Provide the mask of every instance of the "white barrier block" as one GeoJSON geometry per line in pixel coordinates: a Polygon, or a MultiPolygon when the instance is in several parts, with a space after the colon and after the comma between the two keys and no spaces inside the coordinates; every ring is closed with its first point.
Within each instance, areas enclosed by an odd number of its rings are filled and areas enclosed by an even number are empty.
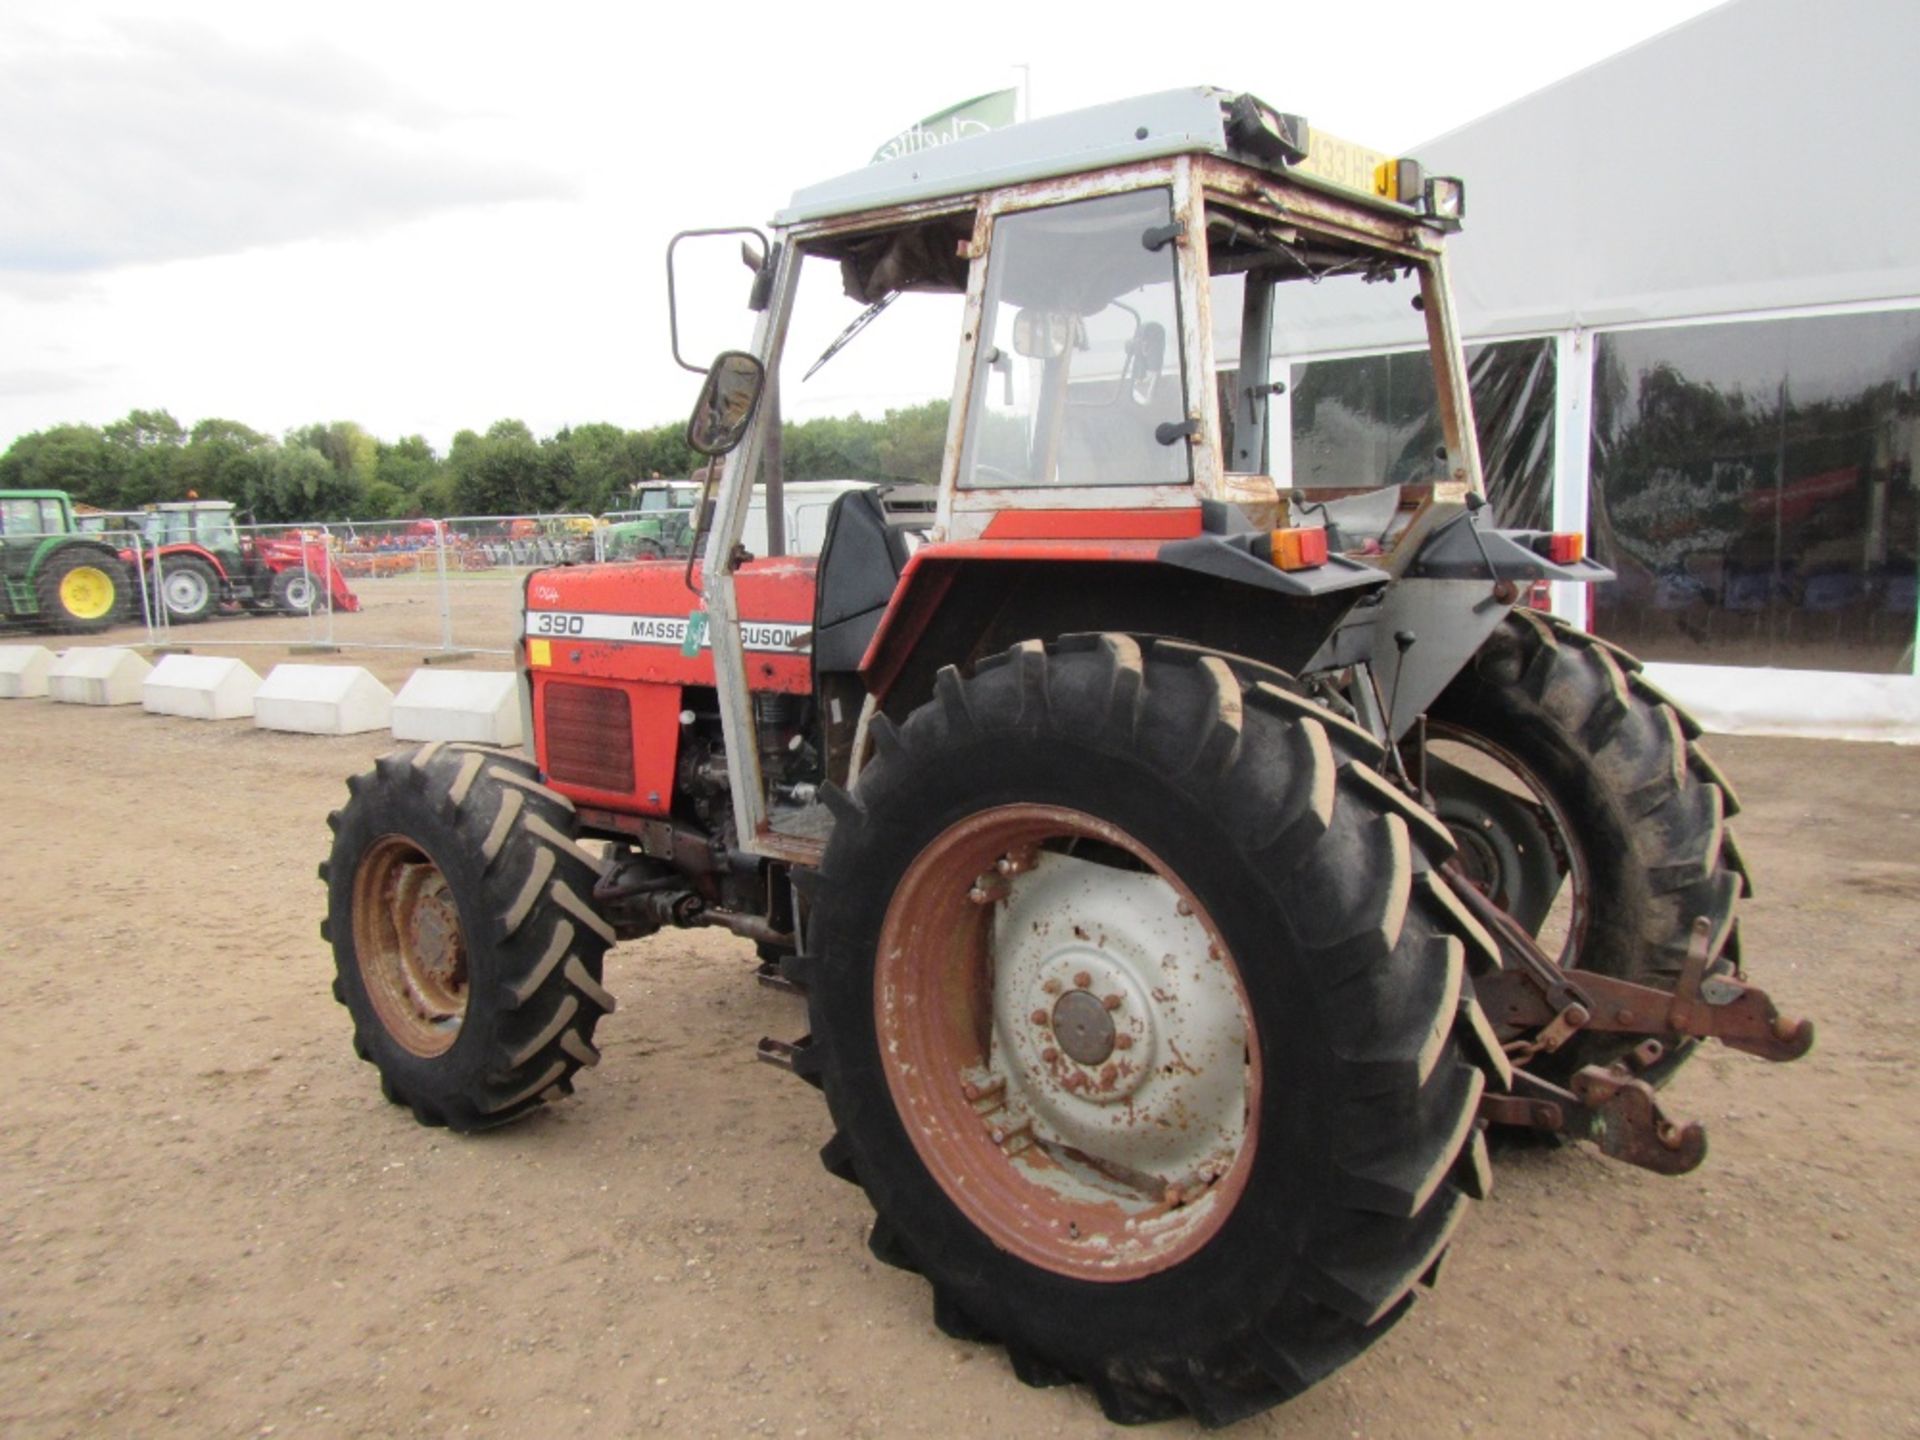
{"type": "Polygon", "coordinates": [[[164,656],[143,683],[142,706],[150,713],[208,720],[243,718],[253,715],[255,693],[262,683],[259,676],[241,660],[228,657],[175,654],[164,656]]]}
{"type": "Polygon", "coordinates": [[[422,669],[414,672],[393,700],[392,733],[398,741],[466,741],[508,747],[523,743],[517,676],[513,672],[422,669]]]}
{"type": "Polygon", "coordinates": [[[54,653],[45,647],[37,645],[0,645],[0,698],[28,698],[45,697],[49,694],[48,672],[55,659],[54,653]]]}
{"type": "Polygon", "coordinates": [[[153,667],[143,658],[125,647],[75,647],[61,653],[47,670],[48,694],[54,702],[106,706],[140,703],[143,682],[153,667]]]}
{"type": "Polygon", "coordinates": [[[346,735],[387,728],[390,723],[393,693],[362,667],[297,664],[278,664],[273,670],[254,694],[254,719],[258,728],[324,735],[346,735]]]}

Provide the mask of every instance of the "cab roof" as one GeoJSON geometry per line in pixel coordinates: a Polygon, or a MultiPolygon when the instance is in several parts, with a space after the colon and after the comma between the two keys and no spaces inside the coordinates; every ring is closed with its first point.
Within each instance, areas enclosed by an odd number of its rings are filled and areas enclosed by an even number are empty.
{"type": "MultiPolygon", "coordinates": [[[[1230,111],[1237,101],[1260,102],[1214,86],[1165,91],[1034,120],[897,156],[799,190],[774,218],[775,225],[788,226],[1182,154],[1210,154],[1279,171],[1287,167],[1256,157],[1231,141],[1230,111]]],[[[1311,138],[1309,153],[1292,167],[1292,172],[1404,213],[1373,181],[1374,167],[1390,159],[1297,124],[1311,138]]]]}

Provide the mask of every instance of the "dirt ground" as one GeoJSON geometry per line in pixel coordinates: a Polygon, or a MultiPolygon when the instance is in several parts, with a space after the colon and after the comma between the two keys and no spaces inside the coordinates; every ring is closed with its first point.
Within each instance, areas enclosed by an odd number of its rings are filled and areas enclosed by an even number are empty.
{"type": "MultiPolygon", "coordinates": [[[[798,1003],[750,984],[751,948],[701,931],[624,946],[609,959],[620,1010],[599,1028],[606,1059],[572,1099],[478,1140],[425,1129],[385,1103],[328,992],[331,958],[317,936],[327,812],[387,738],[328,740],[20,700],[0,705],[0,1393],[0,1433],[11,1437],[496,1435],[1085,1436],[1112,1434],[1086,1391],[1025,1389],[999,1350],[953,1342],[933,1328],[925,1284],[867,1256],[865,1201],[816,1162],[828,1125],[816,1092],[751,1060],[754,1040],[802,1030],[798,1003]]],[[[1759,981],[1822,1027],[1813,1056],[1781,1068],[1723,1051],[1700,1055],[1668,1092],[1676,1108],[1709,1122],[1713,1153],[1695,1175],[1665,1180],[1577,1150],[1508,1153],[1433,1293],[1369,1355],[1302,1399],[1235,1432],[1294,1437],[1493,1435],[1920,1436],[1920,1111],[1913,1037],[1920,1032],[1920,749],[1723,739],[1713,747],[1745,795],[1739,829],[1761,889],[1745,913],[1746,953],[1759,981]]]]}

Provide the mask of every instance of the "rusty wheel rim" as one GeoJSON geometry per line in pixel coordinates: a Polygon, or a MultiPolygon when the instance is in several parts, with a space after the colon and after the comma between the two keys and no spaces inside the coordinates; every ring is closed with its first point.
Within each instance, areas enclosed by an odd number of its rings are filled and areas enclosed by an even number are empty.
{"type": "MultiPolygon", "coordinates": [[[[1578,968],[1590,919],[1591,880],[1588,863],[1569,818],[1554,794],[1517,755],[1484,736],[1438,721],[1428,721],[1428,744],[1450,744],[1490,762],[1497,774],[1486,777],[1539,806],[1546,816],[1548,835],[1564,885],[1535,936],[1536,942],[1564,968],[1578,968]]],[[[1449,825],[1460,848],[1455,872],[1490,898],[1500,864],[1485,838],[1449,825]]]]}
{"type": "Polygon", "coordinates": [[[1023,803],[983,811],[949,827],[909,864],[885,915],[876,962],[875,1018],[881,1061],[897,1111],[923,1163],[951,1201],[1000,1248],[1056,1273],[1085,1280],[1126,1282],[1173,1268],[1202,1249],[1232,1214],[1250,1172],[1256,1141],[1261,1069],[1258,1038],[1237,966],[1209,915],[1169,866],[1120,828],[1076,809],[1023,803]]]}
{"type": "Polygon", "coordinates": [[[407,838],[391,834],[376,841],[361,860],[354,879],[353,922],[356,961],[364,988],[387,1032],[409,1052],[428,1058],[445,1053],[458,1039],[470,996],[466,943],[450,887],[434,862],[407,838]]]}

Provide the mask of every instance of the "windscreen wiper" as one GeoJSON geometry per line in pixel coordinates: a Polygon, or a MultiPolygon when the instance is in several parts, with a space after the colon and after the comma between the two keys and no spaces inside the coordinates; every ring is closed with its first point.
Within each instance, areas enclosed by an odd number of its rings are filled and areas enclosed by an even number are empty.
{"type": "Polygon", "coordinates": [[[900,291],[889,291],[854,319],[826,349],[805,373],[802,378],[802,383],[809,379],[888,306],[898,297],[900,291]]]}

